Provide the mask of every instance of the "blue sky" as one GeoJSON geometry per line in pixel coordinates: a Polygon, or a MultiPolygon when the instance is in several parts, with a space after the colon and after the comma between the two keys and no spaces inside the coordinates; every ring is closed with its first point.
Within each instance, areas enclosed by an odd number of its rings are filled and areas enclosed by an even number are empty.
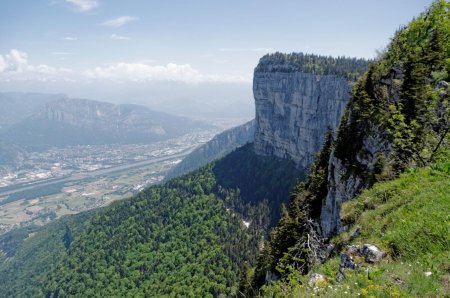
{"type": "Polygon", "coordinates": [[[111,82],[130,82],[134,84],[164,81],[180,81],[188,84],[211,83],[251,83],[253,69],[261,56],[269,52],[306,52],[336,56],[340,55],[373,58],[377,49],[383,48],[400,25],[405,24],[430,4],[431,0],[345,0],[337,1],[311,0],[307,1],[233,0],[222,1],[208,0],[110,0],[1,0],[0,8],[0,88],[4,90],[24,89],[31,91],[74,92],[89,81],[104,84],[111,82]]]}

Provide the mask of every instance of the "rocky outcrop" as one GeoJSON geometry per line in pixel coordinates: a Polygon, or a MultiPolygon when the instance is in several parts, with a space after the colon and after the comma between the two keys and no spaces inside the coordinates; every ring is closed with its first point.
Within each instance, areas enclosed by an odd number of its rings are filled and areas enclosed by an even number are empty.
{"type": "Polygon", "coordinates": [[[354,257],[362,257],[366,263],[371,264],[377,263],[381,261],[387,254],[376,246],[372,244],[365,244],[363,245],[349,245],[345,253],[341,253],[340,262],[338,270],[336,274],[336,282],[342,282],[346,277],[345,270],[347,269],[355,271],[363,267],[364,266],[363,262],[356,263],[354,260],[354,257]]]}
{"type": "MultiPolygon", "coordinates": [[[[350,86],[348,79],[342,76],[332,74],[322,75],[297,71],[297,66],[287,63],[268,67],[257,66],[254,74],[253,89],[256,107],[255,152],[261,155],[271,155],[292,160],[301,168],[308,168],[311,164],[315,155],[322,146],[325,134],[328,128],[335,130],[338,126],[349,98],[350,86]]],[[[265,65],[270,63],[271,56],[266,56],[261,59],[260,64],[265,65]]]]}
{"type": "MultiPolygon", "coordinates": [[[[340,214],[340,207],[343,202],[353,198],[358,194],[361,189],[369,187],[372,182],[365,179],[360,175],[349,170],[346,164],[336,156],[335,152],[332,152],[330,157],[328,171],[328,193],[323,203],[320,218],[322,232],[326,237],[341,229],[340,214]]],[[[379,155],[387,156],[391,150],[391,145],[385,138],[384,140],[381,133],[376,129],[372,129],[373,131],[364,138],[363,145],[356,158],[360,165],[364,166],[367,172],[373,172],[379,155]]]]}
{"type": "MultiPolygon", "coordinates": [[[[262,57],[254,73],[253,89],[256,108],[254,149],[257,154],[265,156],[273,156],[293,160],[299,169],[307,171],[324,142],[326,133],[329,129],[336,131],[339,126],[349,100],[351,88],[358,77],[366,71],[369,61],[358,59],[324,57],[299,53],[287,54],[276,53],[262,57]]],[[[363,187],[361,177],[341,177],[345,167],[340,160],[332,156],[329,163],[329,198],[323,202],[322,215],[322,228],[327,236],[338,228],[339,206],[342,201],[352,197],[363,187]]],[[[362,163],[366,163],[368,167],[373,167],[379,147],[386,146],[380,134],[370,134],[364,142],[365,148],[360,157],[362,163]]],[[[394,77],[390,78],[390,82],[397,78],[394,72],[394,77]]]]}
{"type": "MultiPolygon", "coordinates": [[[[387,68],[381,64],[372,67],[358,83],[353,90],[354,95],[350,102],[338,132],[335,147],[330,156],[328,169],[327,194],[322,203],[320,222],[323,235],[327,237],[340,232],[343,228],[340,221],[340,209],[343,202],[352,199],[359,194],[362,190],[370,187],[378,180],[380,175],[384,175],[384,179],[391,179],[409,166],[424,166],[432,161],[433,154],[427,153],[431,151],[436,152],[450,130],[448,115],[443,111],[448,110],[448,100],[450,93],[447,81],[433,82],[432,78],[422,79],[412,82],[411,76],[413,64],[391,61],[391,66],[387,68]],[[423,98],[416,94],[417,90],[427,90],[434,93],[435,101],[421,102],[423,98]]],[[[432,74],[430,66],[430,78],[432,74]]]]}
{"type": "MultiPolygon", "coordinates": [[[[380,125],[370,119],[363,119],[360,123],[358,129],[352,128],[349,124],[356,115],[355,106],[357,103],[354,102],[349,105],[345,119],[339,133],[346,134],[351,134],[361,136],[357,139],[338,140],[336,146],[343,148],[343,147],[354,148],[353,145],[343,144],[352,142],[357,145],[358,149],[337,153],[336,150],[332,151],[329,159],[328,174],[328,181],[327,185],[328,191],[326,198],[323,200],[320,218],[320,224],[323,235],[328,237],[342,229],[340,218],[340,208],[342,203],[355,197],[362,189],[370,187],[375,181],[370,177],[374,175],[375,168],[380,158],[385,159],[391,155],[393,149],[391,140],[387,137],[387,132],[380,129],[380,125]]],[[[385,89],[390,103],[398,103],[401,91],[399,82],[404,76],[402,67],[398,65],[394,65],[387,76],[378,83],[380,87],[385,89]]]]}

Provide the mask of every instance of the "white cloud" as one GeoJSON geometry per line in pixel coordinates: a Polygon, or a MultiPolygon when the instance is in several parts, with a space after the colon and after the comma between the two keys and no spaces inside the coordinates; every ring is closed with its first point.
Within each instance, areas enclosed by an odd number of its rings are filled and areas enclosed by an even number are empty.
{"type": "Polygon", "coordinates": [[[32,65],[28,63],[28,55],[25,53],[15,49],[13,49],[4,57],[0,54],[0,81],[62,81],[60,80],[67,81],[73,80],[72,76],[73,74],[72,70],[64,68],[56,68],[44,64],[38,65],[32,65]]]}
{"type": "Polygon", "coordinates": [[[0,55],[0,75],[6,68],[6,63],[2,55],[0,55]]]}
{"type": "Polygon", "coordinates": [[[111,39],[118,40],[130,40],[130,38],[125,36],[121,36],[116,34],[112,34],[110,37],[111,39]]]}
{"type": "MultiPolygon", "coordinates": [[[[35,65],[29,63],[27,54],[13,48],[9,53],[4,56],[0,55],[0,82],[21,82],[25,81],[46,82],[90,82],[94,81],[113,82],[142,82],[142,83],[154,81],[176,81],[188,83],[213,82],[251,82],[252,75],[250,74],[244,76],[209,74],[205,74],[196,69],[189,64],[183,64],[169,63],[165,65],[153,65],[151,61],[142,61],[135,63],[130,63],[122,62],[100,67],[95,67],[82,71],[76,71],[66,68],[53,67],[45,64],[35,65]]],[[[66,57],[75,53],[63,52],[51,52],[51,54],[60,57],[66,57]]]]}
{"type": "Polygon", "coordinates": [[[102,25],[112,27],[120,27],[130,22],[135,21],[140,19],[138,17],[128,16],[121,16],[114,19],[108,20],[103,23],[102,24],[102,25]]]}
{"type": "Polygon", "coordinates": [[[123,82],[129,81],[130,82],[166,81],[180,81],[188,83],[211,82],[247,82],[251,81],[251,75],[247,76],[236,76],[209,74],[203,74],[194,68],[189,64],[181,64],[169,63],[166,65],[152,65],[144,63],[129,63],[121,62],[105,67],[98,67],[87,70],[83,73],[86,77],[91,79],[108,80],[123,82]]]}
{"type": "Polygon", "coordinates": [[[26,68],[28,57],[29,56],[25,53],[15,49],[11,49],[9,54],[6,54],[5,59],[6,63],[6,67],[4,68],[4,72],[13,71],[21,71],[25,68],[26,68]]]}
{"type": "Polygon", "coordinates": [[[99,6],[99,2],[96,0],[64,0],[67,2],[73,5],[75,9],[81,12],[86,12],[91,10],[99,6]]]}
{"type": "Polygon", "coordinates": [[[70,41],[75,41],[79,39],[77,37],[73,37],[67,36],[68,37],[64,37],[63,40],[70,41]]]}
{"type": "Polygon", "coordinates": [[[164,66],[158,65],[151,65],[143,63],[127,63],[121,62],[105,67],[98,67],[85,71],[84,74],[88,77],[94,79],[104,79],[118,81],[133,81],[137,82],[148,81],[162,81],[166,80],[173,81],[187,81],[192,82],[201,80],[201,75],[198,71],[194,69],[188,64],[178,65],[179,64],[170,63],[164,66]]]}

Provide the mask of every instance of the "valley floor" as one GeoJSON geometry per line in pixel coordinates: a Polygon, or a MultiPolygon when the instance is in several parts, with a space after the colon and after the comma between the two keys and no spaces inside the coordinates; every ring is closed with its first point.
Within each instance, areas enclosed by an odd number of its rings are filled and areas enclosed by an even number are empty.
{"type": "Polygon", "coordinates": [[[216,134],[216,130],[206,130],[187,134],[181,137],[148,145],[144,144],[79,146],[29,153],[25,160],[13,168],[0,168],[0,226],[0,235],[15,228],[33,224],[45,224],[63,215],[76,213],[108,205],[112,202],[121,199],[130,197],[146,187],[161,182],[164,178],[165,173],[196,147],[204,143],[216,134]]]}

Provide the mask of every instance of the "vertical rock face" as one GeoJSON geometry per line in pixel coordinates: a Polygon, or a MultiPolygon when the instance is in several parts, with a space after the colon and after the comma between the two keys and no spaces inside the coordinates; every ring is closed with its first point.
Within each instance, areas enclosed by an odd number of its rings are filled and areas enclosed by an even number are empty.
{"type": "Polygon", "coordinates": [[[307,169],[313,161],[315,155],[322,146],[325,134],[328,128],[335,130],[338,126],[349,98],[350,88],[348,80],[342,76],[330,74],[326,75],[320,75],[296,71],[295,67],[282,71],[255,70],[253,86],[256,108],[255,149],[256,153],[262,155],[273,155],[283,158],[291,159],[301,168],[307,169]]]}
{"type": "MultiPolygon", "coordinates": [[[[336,131],[339,126],[349,100],[352,86],[367,69],[370,61],[362,59],[340,57],[336,58],[297,53],[288,54],[276,53],[262,57],[254,73],[253,89],[256,108],[254,149],[258,155],[273,156],[293,160],[302,171],[310,167],[323,144],[328,129],[336,131]]],[[[339,207],[341,202],[352,197],[363,187],[364,181],[357,175],[351,174],[347,177],[342,177],[346,169],[346,165],[333,154],[329,160],[328,195],[321,206],[321,226],[327,235],[339,228],[339,207]]],[[[383,151],[386,147],[379,134],[374,133],[364,140],[364,145],[358,160],[369,168],[373,167],[376,161],[376,152],[383,151]]]]}
{"type": "MultiPolygon", "coordinates": [[[[349,123],[356,117],[355,112],[355,108],[358,98],[356,98],[349,105],[345,119],[339,133],[352,133],[356,136],[358,133],[361,137],[360,144],[357,149],[337,154],[336,149],[332,152],[329,160],[328,177],[328,192],[326,198],[323,200],[320,219],[320,224],[323,235],[329,237],[341,230],[340,214],[341,204],[346,201],[354,198],[363,189],[370,187],[374,181],[373,177],[377,163],[379,163],[378,158],[387,159],[390,157],[393,151],[393,145],[387,136],[386,131],[380,130],[381,125],[376,123],[376,119],[363,119],[363,124],[356,128],[351,129],[349,123]],[[356,168],[360,170],[355,171],[356,168]]],[[[396,103],[400,101],[401,83],[404,78],[404,71],[402,65],[394,64],[384,78],[372,84],[378,89],[384,88],[386,96],[385,100],[389,103],[396,103]]],[[[347,147],[344,143],[350,143],[349,138],[336,142],[335,147],[347,147]]],[[[359,141],[354,138],[350,140],[356,145],[359,141]]],[[[373,107],[365,106],[366,109],[374,109],[373,107]]],[[[369,79],[364,78],[364,81],[369,79]]]]}
{"type": "MultiPolygon", "coordinates": [[[[320,223],[323,235],[328,237],[337,232],[341,229],[340,216],[340,207],[343,202],[353,198],[364,188],[370,187],[372,182],[365,177],[362,177],[361,174],[355,173],[349,170],[349,165],[336,156],[336,152],[332,152],[330,157],[328,171],[328,192],[326,197],[323,202],[320,219],[320,223]]],[[[366,173],[373,173],[379,156],[388,157],[392,150],[392,146],[378,129],[374,127],[369,127],[367,134],[363,139],[362,147],[357,153],[356,160],[366,173]]]]}

